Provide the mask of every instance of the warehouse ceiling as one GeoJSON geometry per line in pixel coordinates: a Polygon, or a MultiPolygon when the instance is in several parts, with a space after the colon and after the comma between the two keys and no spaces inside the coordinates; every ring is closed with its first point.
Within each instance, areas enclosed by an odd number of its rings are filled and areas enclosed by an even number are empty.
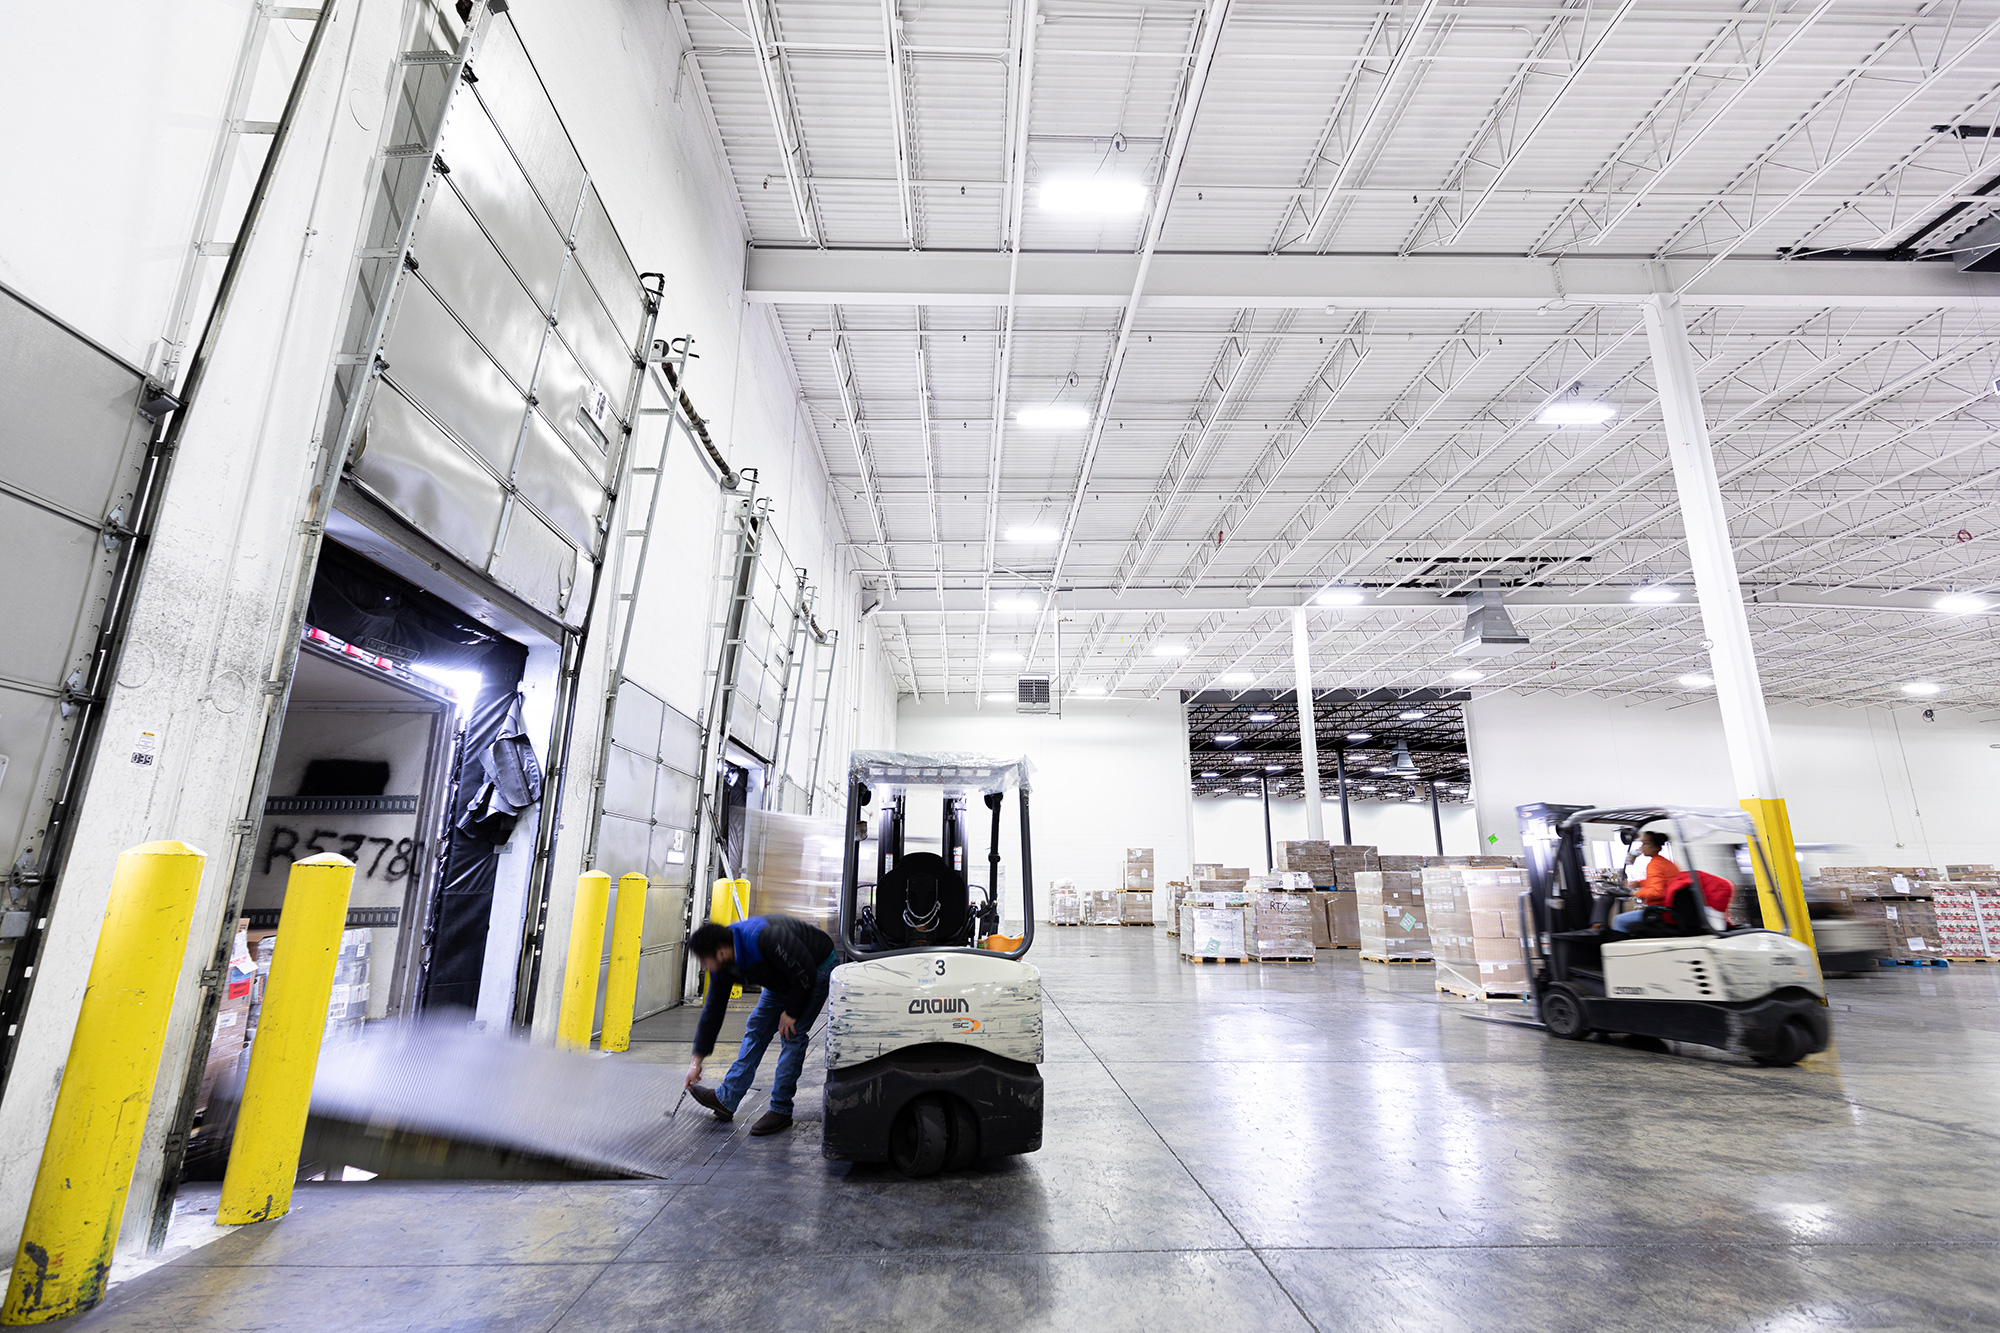
{"type": "Polygon", "coordinates": [[[750,234],[749,295],[775,308],[813,434],[907,693],[1010,698],[1018,670],[1054,670],[1079,694],[1290,686],[1289,609],[1334,586],[1362,599],[1312,616],[1318,687],[1594,690],[1614,697],[1705,698],[1706,660],[1638,298],[1665,289],[1684,298],[1767,695],[1821,703],[1909,702],[1902,685],[1936,683],[1936,703],[2000,716],[1991,616],[1937,613],[1939,595],[1995,588],[2000,275],[1959,269],[1992,245],[2000,159],[2000,3],[1661,0],[1555,3],[1008,0],[681,0],[673,6],[750,234]],[[1457,657],[1466,589],[1502,587],[1528,648],[1474,662],[1457,657]],[[1612,409],[1602,426],[1542,425],[1547,407],[1573,401],[1612,409]],[[1137,211],[1060,212],[1049,194],[1091,192],[1137,211]],[[1027,425],[1018,412],[1072,408],[1075,425],[1027,425]],[[1631,593],[1658,584],[1677,599],[1635,606],[1631,593]]]}
{"type": "MultiPolygon", "coordinates": [[[[1314,727],[1323,800],[1337,800],[1339,775],[1345,771],[1351,800],[1428,801],[1434,783],[1440,801],[1464,803],[1470,801],[1470,763],[1460,693],[1419,689],[1408,691],[1315,690],[1314,727]],[[1398,747],[1410,760],[1399,771],[1398,747]]],[[[1293,691],[1217,690],[1192,694],[1186,701],[1191,776],[1196,795],[1261,795],[1266,785],[1273,797],[1298,798],[1303,794],[1299,720],[1293,691]]]]}

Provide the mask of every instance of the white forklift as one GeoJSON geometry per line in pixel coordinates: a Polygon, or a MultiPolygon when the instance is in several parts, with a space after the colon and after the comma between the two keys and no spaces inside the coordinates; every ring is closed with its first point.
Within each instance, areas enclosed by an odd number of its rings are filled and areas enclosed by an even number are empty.
{"type": "Polygon", "coordinates": [[[1747,845],[1769,875],[1769,861],[1750,817],[1740,811],[1657,807],[1603,808],[1537,804],[1518,807],[1530,884],[1521,901],[1523,952],[1541,1025],[1555,1036],[1576,1040],[1601,1032],[1699,1044],[1743,1054],[1760,1065],[1787,1066],[1826,1048],[1830,1038],[1824,986],[1813,949],[1781,931],[1719,922],[1703,899],[1694,848],[1706,838],[1747,845]],[[1645,827],[1664,824],[1669,833],[1667,854],[1684,872],[1665,904],[1646,907],[1643,919],[1626,932],[1612,930],[1612,915],[1623,888],[1621,870],[1608,869],[1607,882],[1592,883],[1585,864],[1586,827],[1609,826],[1627,845],[1645,827]]]}
{"type": "Polygon", "coordinates": [[[851,758],[837,940],[843,962],[833,970],[827,1007],[823,1153],[832,1159],[888,1163],[912,1179],[969,1166],[980,1159],[1033,1152],[1041,1147],[1043,1123],[1043,1029],[1039,970],[1023,960],[1034,935],[1028,760],[859,750],[851,758]],[[1019,803],[1022,936],[1000,936],[1002,808],[1011,790],[1019,803]],[[991,814],[985,885],[969,880],[968,807],[976,796],[991,814]],[[909,819],[934,798],[938,804],[939,851],[907,850],[909,819]],[[875,811],[873,880],[861,882],[871,806],[875,811]]]}

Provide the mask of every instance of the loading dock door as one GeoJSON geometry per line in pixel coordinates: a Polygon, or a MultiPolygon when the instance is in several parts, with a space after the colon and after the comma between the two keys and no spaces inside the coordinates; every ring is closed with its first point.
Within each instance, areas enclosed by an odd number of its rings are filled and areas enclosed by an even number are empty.
{"type": "MultiPolygon", "coordinates": [[[[53,901],[53,879],[60,868],[45,855],[77,736],[105,613],[145,465],[152,423],[137,412],[145,378],[26,304],[0,289],[0,568],[6,571],[0,606],[0,864],[0,1082],[29,990],[28,972],[53,901]]],[[[134,736],[129,754],[151,758],[144,737],[134,736]]],[[[150,663],[133,661],[126,670],[151,670],[150,663]]]]}

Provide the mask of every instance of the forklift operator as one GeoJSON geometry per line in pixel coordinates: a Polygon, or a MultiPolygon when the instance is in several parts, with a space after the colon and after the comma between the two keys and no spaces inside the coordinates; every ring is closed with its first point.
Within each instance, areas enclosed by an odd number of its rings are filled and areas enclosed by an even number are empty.
{"type": "MultiPolygon", "coordinates": [[[[1635,895],[1642,904],[1664,906],[1673,883],[1681,877],[1681,869],[1663,854],[1668,838],[1664,834],[1650,830],[1640,834],[1638,855],[1649,856],[1644,878],[1635,895]]],[[[1642,920],[1644,911],[1642,907],[1617,915],[1612,922],[1612,929],[1621,933],[1627,933],[1642,920]]]]}
{"type": "Polygon", "coordinates": [[[689,937],[689,948],[709,975],[707,995],[696,1032],[693,1059],[684,1082],[689,1095],[721,1121],[729,1121],[746,1093],[774,1033],[782,1042],[768,1109],[751,1127],[752,1136],[776,1134],[792,1125],[793,1098],[814,1022],[828,998],[830,974],[839,959],[832,937],[805,921],[779,915],[750,917],[731,924],[705,923],[689,937]],[[739,1054],[721,1083],[714,1090],[700,1085],[704,1059],[713,1051],[734,985],[745,983],[761,986],[763,994],[749,1017],[739,1054]]]}

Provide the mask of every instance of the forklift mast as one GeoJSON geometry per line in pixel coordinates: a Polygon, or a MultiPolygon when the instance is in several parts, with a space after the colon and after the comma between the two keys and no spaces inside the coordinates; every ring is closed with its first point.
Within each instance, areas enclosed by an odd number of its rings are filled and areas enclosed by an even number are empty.
{"type": "Polygon", "coordinates": [[[887,875],[902,858],[904,846],[905,795],[899,792],[885,804],[878,821],[877,844],[878,857],[877,882],[887,875]]]}
{"type": "Polygon", "coordinates": [[[1534,918],[1533,931],[1543,936],[1559,932],[1586,929],[1591,923],[1592,901],[1582,861],[1582,831],[1579,827],[1560,828],[1563,819],[1590,806],[1537,803],[1516,807],[1529,882],[1529,899],[1534,918]]]}
{"type": "Polygon", "coordinates": [[[952,869],[962,878],[968,874],[968,831],[965,819],[965,797],[961,795],[946,795],[943,801],[941,853],[952,869]]]}

